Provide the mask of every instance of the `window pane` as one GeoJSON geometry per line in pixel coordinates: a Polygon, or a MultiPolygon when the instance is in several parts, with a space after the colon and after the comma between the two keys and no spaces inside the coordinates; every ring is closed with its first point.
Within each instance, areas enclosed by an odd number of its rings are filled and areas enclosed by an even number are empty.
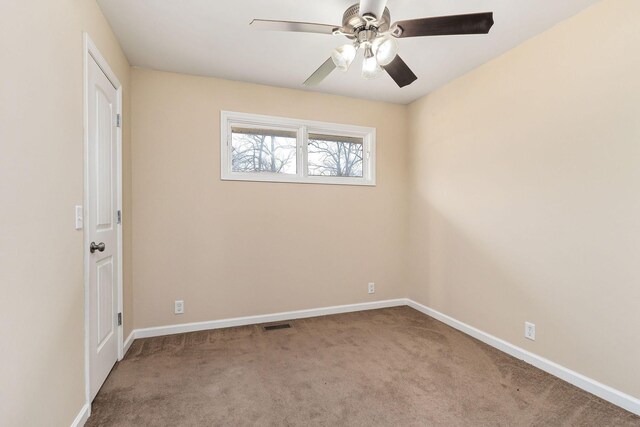
{"type": "Polygon", "coordinates": [[[356,177],[363,177],[363,142],[362,138],[326,135],[310,133],[308,137],[308,174],[312,176],[333,176],[356,177]]]}
{"type": "Polygon", "coordinates": [[[286,174],[296,174],[297,133],[293,130],[259,129],[251,128],[232,127],[232,172],[264,172],[286,174]]]}

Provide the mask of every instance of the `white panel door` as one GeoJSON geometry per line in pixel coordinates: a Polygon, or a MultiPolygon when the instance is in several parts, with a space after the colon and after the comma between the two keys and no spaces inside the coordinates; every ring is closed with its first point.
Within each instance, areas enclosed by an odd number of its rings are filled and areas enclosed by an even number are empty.
{"type": "Polygon", "coordinates": [[[90,247],[86,248],[89,252],[89,308],[90,392],[93,400],[118,358],[118,272],[117,167],[117,91],[92,57],[88,59],[88,204],[85,225],[89,237],[90,247]]]}

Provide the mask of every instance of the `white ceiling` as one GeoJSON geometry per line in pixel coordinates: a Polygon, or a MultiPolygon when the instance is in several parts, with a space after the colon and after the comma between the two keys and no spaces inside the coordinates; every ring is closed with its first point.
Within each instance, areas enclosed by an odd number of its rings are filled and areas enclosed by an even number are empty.
{"type": "Polygon", "coordinates": [[[376,80],[363,80],[360,76],[361,54],[346,74],[336,70],[317,87],[307,88],[301,83],[330,56],[331,50],[347,41],[344,37],[315,34],[257,31],[248,26],[253,18],[301,21],[340,25],[342,12],[357,0],[147,0],[97,0],[101,7],[132,65],[160,70],[207,76],[399,103],[411,102],[585,8],[599,0],[388,0],[392,21],[433,16],[493,11],[495,23],[489,35],[427,37],[400,39],[400,54],[419,79],[401,90],[386,73],[376,80]]]}

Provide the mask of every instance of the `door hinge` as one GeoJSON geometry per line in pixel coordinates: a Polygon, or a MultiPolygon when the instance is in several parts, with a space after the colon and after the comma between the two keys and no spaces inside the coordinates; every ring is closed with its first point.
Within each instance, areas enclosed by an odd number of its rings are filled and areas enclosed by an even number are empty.
{"type": "Polygon", "coordinates": [[[117,113],[119,114],[116,114],[116,124],[119,129],[121,126],[121,114],[117,113]]]}
{"type": "Polygon", "coordinates": [[[117,213],[117,224],[121,224],[122,220],[122,217],[121,210],[118,210],[117,213]]]}
{"type": "Polygon", "coordinates": [[[118,313],[118,326],[121,326],[122,324],[122,313],[118,313]]]}

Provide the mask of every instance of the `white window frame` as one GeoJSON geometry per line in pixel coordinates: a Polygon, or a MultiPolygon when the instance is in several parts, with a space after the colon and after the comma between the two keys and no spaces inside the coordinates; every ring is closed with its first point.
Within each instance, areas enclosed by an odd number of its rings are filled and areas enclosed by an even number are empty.
{"type": "Polygon", "coordinates": [[[221,111],[221,119],[220,123],[221,135],[220,143],[221,179],[226,180],[301,183],[376,186],[376,128],[287,118],[227,111],[221,111]],[[232,172],[231,145],[232,127],[236,125],[255,127],[264,127],[270,129],[280,129],[295,130],[297,134],[296,174],[284,174],[265,172],[232,172]],[[307,165],[308,151],[308,133],[320,133],[330,135],[354,137],[363,138],[363,177],[313,176],[308,175],[307,165]]]}

